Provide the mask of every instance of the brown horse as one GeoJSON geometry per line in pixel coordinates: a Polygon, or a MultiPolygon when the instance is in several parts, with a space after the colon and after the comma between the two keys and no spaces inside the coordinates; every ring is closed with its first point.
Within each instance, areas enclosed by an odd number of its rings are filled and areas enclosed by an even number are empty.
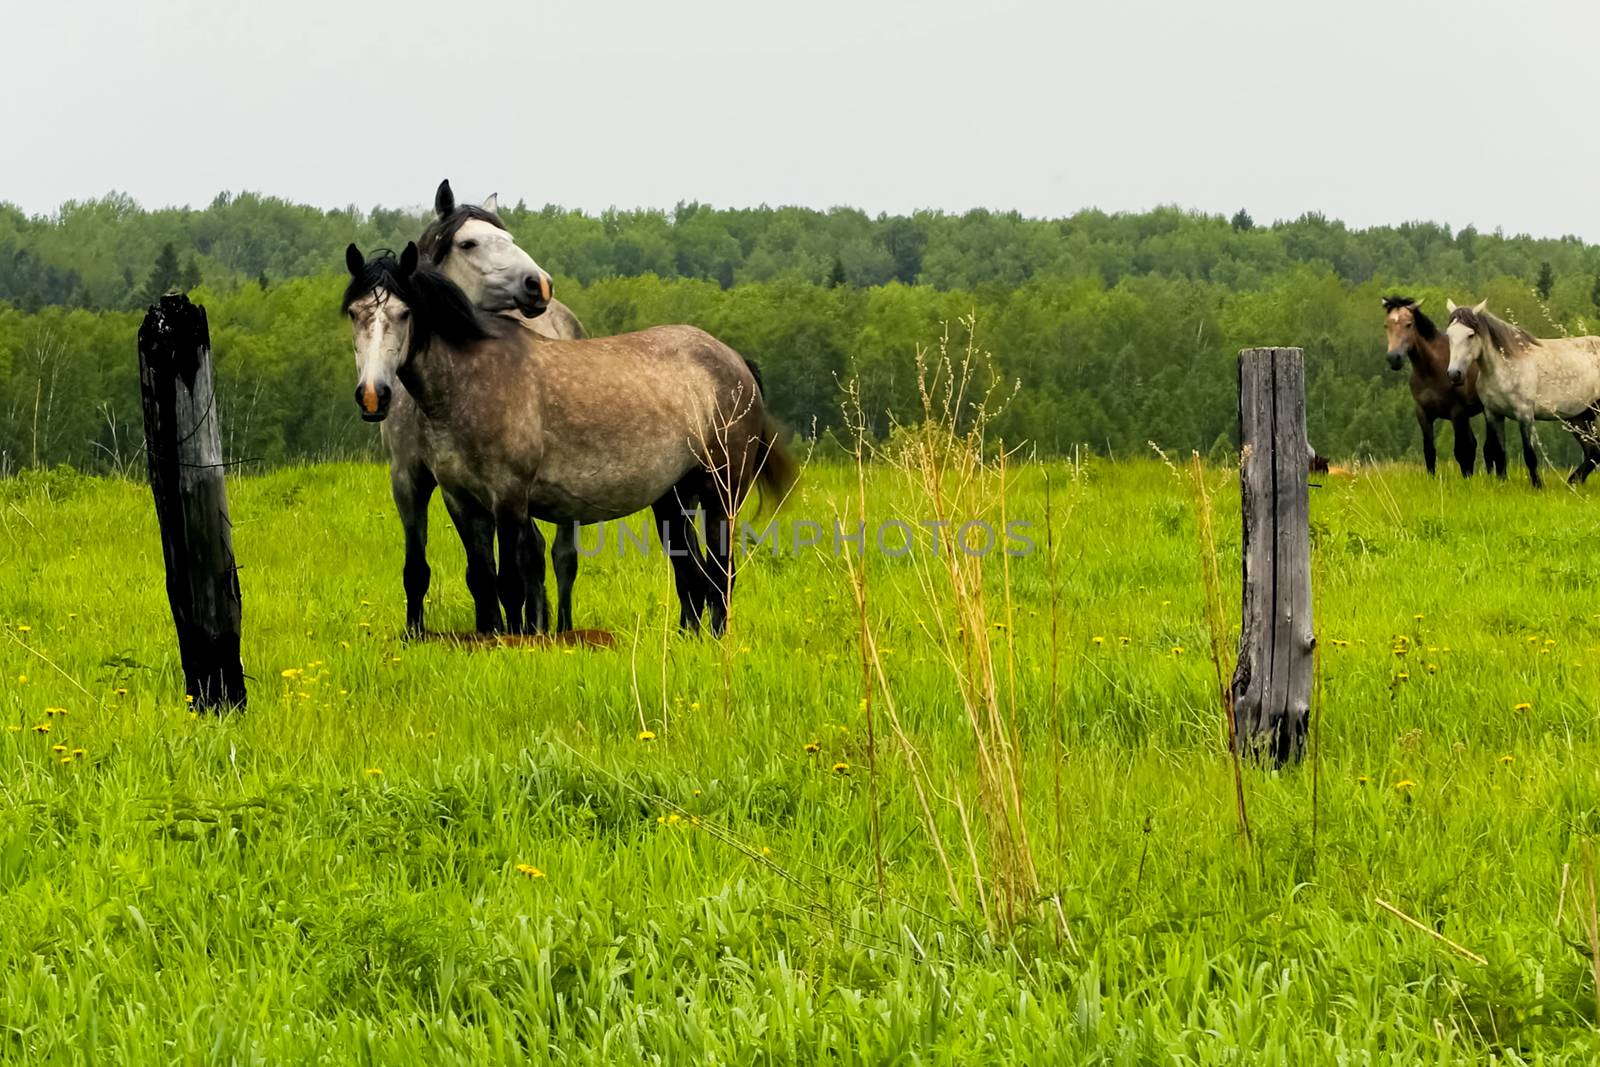
{"type": "MultiPolygon", "coordinates": [[[[1455,457],[1464,478],[1473,475],[1476,461],[1476,440],[1470,420],[1485,411],[1476,390],[1476,368],[1462,383],[1453,382],[1449,374],[1450,342],[1421,309],[1417,300],[1399,295],[1382,298],[1386,316],[1389,367],[1398,370],[1406,358],[1411,362],[1410,388],[1414,401],[1416,418],[1422,434],[1425,463],[1430,475],[1436,472],[1435,423],[1447,419],[1453,427],[1455,457]]],[[[1502,478],[1506,478],[1506,457],[1502,438],[1493,421],[1486,418],[1483,453],[1486,469],[1502,478]]]]}
{"type": "Polygon", "coordinates": [[[725,630],[734,581],[733,522],[742,501],[758,482],[780,499],[795,477],[753,366],[726,345],[693,326],[666,326],[615,337],[575,341],[549,341],[504,316],[483,313],[447,276],[421,259],[413,243],[399,257],[386,253],[365,262],[353,244],[346,251],[351,280],[342,305],[352,321],[358,368],[357,398],[367,419],[383,421],[397,381],[416,403],[422,459],[461,518],[471,574],[496,577],[495,590],[476,583],[480,628],[499,629],[499,605],[511,629],[521,629],[532,550],[528,516],[569,524],[613,520],[650,506],[655,511],[664,548],[675,569],[683,628],[699,630],[701,612],[708,608],[714,634],[725,630]],[[684,506],[697,503],[705,516],[708,545],[704,561],[684,506]],[[499,538],[499,568],[490,554],[499,538]]]}

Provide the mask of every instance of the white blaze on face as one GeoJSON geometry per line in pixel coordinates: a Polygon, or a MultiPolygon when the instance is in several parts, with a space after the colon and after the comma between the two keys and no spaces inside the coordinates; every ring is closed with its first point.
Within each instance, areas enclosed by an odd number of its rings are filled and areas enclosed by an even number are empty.
{"type": "Polygon", "coordinates": [[[442,257],[442,272],[461,289],[473,303],[486,310],[499,311],[523,305],[529,300],[527,282],[531,276],[542,288],[548,301],[548,277],[527,252],[516,245],[508,232],[481,219],[469,219],[456,232],[451,249],[442,257]]]}
{"type": "Polygon", "coordinates": [[[352,326],[356,361],[358,372],[357,401],[365,414],[376,415],[380,412],[379,385],[390,389],[410,345],[410,309],[386,290],[380,289],[354,302],[349,311],[352,326]]]}

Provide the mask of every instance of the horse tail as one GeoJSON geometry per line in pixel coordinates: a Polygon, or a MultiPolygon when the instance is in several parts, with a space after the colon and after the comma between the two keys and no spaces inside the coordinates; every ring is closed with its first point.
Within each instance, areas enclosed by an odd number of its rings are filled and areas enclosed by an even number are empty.
{"type": "Polygon", "coordinates": [[[742,355],[740,357],[755,381],[757,392],[761,397],[765,398],[765,392],[764,383],[758,362],[742,355]]]}
{"type": "Polygon", "coordinates": [[[798,480],[799,470],[783,442],[787,434],[783,427],[769,415],[764,414],[762,430],[756,442],[755,452],[757,480],[760,487],[762,508],[771,500],[774,510],[782,503],[798,480]]]}

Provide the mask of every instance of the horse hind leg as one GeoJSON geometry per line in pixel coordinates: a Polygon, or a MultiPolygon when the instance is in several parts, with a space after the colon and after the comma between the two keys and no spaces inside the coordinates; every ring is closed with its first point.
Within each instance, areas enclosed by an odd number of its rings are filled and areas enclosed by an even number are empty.
{"type": "Polygon", "coordinates": [[[714,636],[721,637],[726,631],[735,579],[734,518],[738,496],[737,488],[723,484],[717,476],[708,476],[707,486],[701,495],[702,508],[706,517],[707,583],[710,628],[714,636]]]}
{"type": "Polygon", "coordinates": [[[657,534],[672,567],[680,606],[679,624],[681,629],[693,633],[699,632],[706,599],[707,564],[700,551],[699,539],[687,506],[690,499],[675,486],[652,505],[657,534]]]}
{"type": "Polygon", "coordinates": [[[573,629],[572,595],[579,564],[578,527],[576,523],[560,523],[556,527],[551,553],[552,564],[555,575],[557,590],[556,633],[566,633],[573,629]]]}
{"type": "Polygon", "coordinates": [[[1597,441],[1595,430],[1595,411],[1592,409],[1573,422],[1573,434],[1583,452],[1583,459],[1567,479],[1569,484],[1582,485],[1600,462],[1600,441],[1597,441]]]}

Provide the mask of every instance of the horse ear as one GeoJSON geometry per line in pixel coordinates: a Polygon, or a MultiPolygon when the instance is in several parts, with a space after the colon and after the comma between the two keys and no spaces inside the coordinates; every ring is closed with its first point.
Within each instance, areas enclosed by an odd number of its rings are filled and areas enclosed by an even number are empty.
{"type": "Polygon", "coordinates": [[[347,248],[345,254],[346,266],[351,275],[357,278],[361,277],[364,271],[365,263],[363,256],[355,244],[351,243],[347,248]]]}
{"type": "Polygon", "coordinates": [[[1486,299],[1474,306],[1473,310],[1477,315],[1486,312],[1487,302],[1486,299]]]}
{"type": "Polygon", "coordinates": [[[498,214],[497,192],[490,194],[482,203],[482,208],[488,212],[498,214]]]}
{"type": "Polygon", "coordinates": [[[419,260],[417,244],[413,241],[408,243],[400,258],[399,272],[402,277],[408,277],[416,270],[419,260]]]}
{"type": "Polygon", "coordinates": [[[437,188],[434,206],[437,215],[442,218],[454,211],[456,206],[455,198],[448,179],[444,179],[437,188]]]}
{"type": "Polygon", "coordinates": [[[1452,300],[1447,298],[1447,312],[1452,313],[1453,314],[1458,309],[1458,305],[1452,300]]]}

